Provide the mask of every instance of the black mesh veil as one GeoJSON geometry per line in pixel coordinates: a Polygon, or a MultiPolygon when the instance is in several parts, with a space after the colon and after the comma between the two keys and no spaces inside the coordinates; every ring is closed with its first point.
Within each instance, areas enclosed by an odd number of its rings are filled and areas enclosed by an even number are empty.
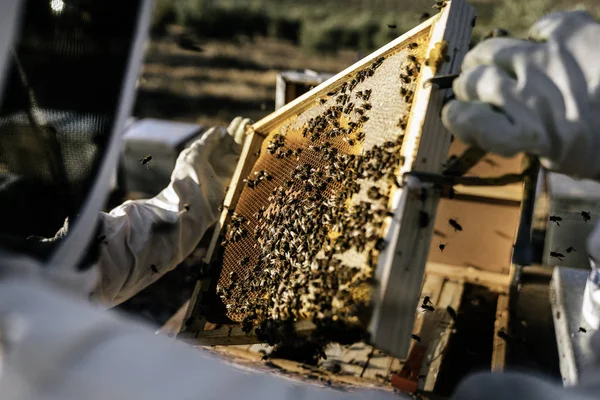
{"type": "MultiPolygon", "coordinates": [[[[0,98],[0,246],[22,251],[36,243],[35,237],[53,237],[68,217],[70,225],[75,222],[96,179],[117,120],[124,83],[143,0],[29,0],[22,3],[19,23],[10,52],[3,93],[0,98]]],[[[37,257],[47,257],[47,252],[39,250],[37,257]]]]}

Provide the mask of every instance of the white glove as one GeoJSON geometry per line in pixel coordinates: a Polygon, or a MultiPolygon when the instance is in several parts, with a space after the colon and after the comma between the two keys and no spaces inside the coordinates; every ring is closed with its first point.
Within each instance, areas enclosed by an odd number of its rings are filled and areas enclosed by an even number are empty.
{"type": "Polygon", "coordinates": [[[442,118],[444,125],[467,144],[476,144],[485,150],[511,157],[520,151],[540,156],[542,164],[549,169],[583,178],[600,179],[600,76],[600,25],[588,14],[582,11],[567,13],[554,13],[543,18],[530,29],[530,36],[535,42],[504,38],[489,39],[478,45],[465,56],[461,76],[454,81],[453,90],[458,100],[449,103],[443,108],[442,118]]]}
{"type": "Polygon", "coordinates": [[[0,367],[0,399],[21,400],[124,400],[135,399],[152,400],[243,399],[278,400],[282,399],[349,400],[360,398],[385,399],[410,398],[390,393],[361,391],[345,392],[318,387],[306,382],[295,382],[266,373],[244,370],[207,353],[163,336],[154,335],[146,326],[130,322],[110,311],[103,312],[84,301],[78,302],[38,280],[29,280],[20,277],[0,280],[0,323],[3,354],[0,367]]]}
{"type": "Polygon", "coordinates": [[[217,221],[220,214],[218,210],[237,164],[246,129],[252,121],[238,117],[231,122],[227,129],[216,127],[210,129],[188,148],[182,151],[178,158],[168,187],[152,199],[146,200],[128,201],[107,213],[101,213],[102,247],[100,253],[100,272],[101,280],[94,294],[93,298],[108,306],[116,305],[128,299],[174,268],[195,249],[207,229],[217,221]]]}

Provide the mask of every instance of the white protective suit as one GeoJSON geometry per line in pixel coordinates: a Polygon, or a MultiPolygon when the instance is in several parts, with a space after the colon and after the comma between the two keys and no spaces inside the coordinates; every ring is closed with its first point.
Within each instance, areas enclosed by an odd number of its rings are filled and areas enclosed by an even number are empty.
{"type": "MultiPolygon", "coordinates": [[[[587,12],[551,13],[539,21],[530,30],[531,41],[502,38],[493,39],[483,42],[468,53],[463,63],[461,76],[454,81],[453,88],[457,100],[446,104],[442,116],[445,127],[468,144],[476,144],[486,150],[506,156],[512,156],[519,152],[525,152],[539,156],[542,164],[549,169],[582,178],[600,179],[600,46],[600,26],[587,12]]],[[[514,373],[494,374],[476,374],[461,384],[454,395],[454,399],[527,399],[531,400],[572,399],[600,399],[600,336],[596,332],[591,338],[596,361],[582,377],[578,386],[566,389],[538,377],[514,373]]],[[[597,225],[588,242],[588,253],[596,260],[600,260],[600,229],[597,225]]]]}
{"type": "Polygon", "coordinates": [[[215,223],[220,215],[218,208],[222,201],[238,161],[242,143],[249,120],[236,117],[226,129],[213,127],[189,147],[181,152],[172,173],[170,184],[154,198],[147,200],[128,201],[107,213],[101,213],[101,234],[103,241],[100,253],[100,282],[94,293],[94,298],[107,306],[117,305],[136,294],[174,268],[196,248],[207,229],[215,223]],[[165,224],[171,225],[168,229],[155,229],[165,224]]]}

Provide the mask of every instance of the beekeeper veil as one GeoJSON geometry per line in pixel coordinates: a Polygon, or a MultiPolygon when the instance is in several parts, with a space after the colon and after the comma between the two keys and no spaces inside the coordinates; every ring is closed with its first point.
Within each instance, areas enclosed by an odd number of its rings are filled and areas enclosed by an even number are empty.
{"type": "Polygon", "coordinates": [[[97,213],[103,206],[108,193],[110,180],[117,166],[121,133],[131,110],[153,2],[142,0],[1,0],[0,8],[0,248],[11,253],[26,254],[46,264],[58,265],[62,268],[83,268],[85,255],[95,254],[97,213]],[[41,238],[53,238],[62,226],[67,218],[69,228],[50,242],[41,238]]]}

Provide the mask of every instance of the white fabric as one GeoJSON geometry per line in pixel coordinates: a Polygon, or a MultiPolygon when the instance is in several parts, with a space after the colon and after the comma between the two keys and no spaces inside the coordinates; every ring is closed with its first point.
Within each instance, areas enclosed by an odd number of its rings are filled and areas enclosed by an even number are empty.
{"type": "Polygon", "coordinates": [[[207,229],[216,222],[220,214],[218,208],[222,201],[238,161],[242,143],[250,120],[236,117],[227,129],[215,127],[210,129],[179,155],[168,187],[152,199],[128,201],[107,213],[101,213],[101,236],[106,236],[100,252],[100,282],[93,295],[94,299],[107,306],[113,306],[128,299],[174,268],[195,249],[207,229]]]}
{"type": "Polygon", "coordinates": [[[332,399],[349,400],[357,398],[372,399],[397,399],[403,397],[396,394],[368,391],[340,392],[306,383],[300,383],[266,373],[242,369],[203,351],[162,336],[155,336],[148,327],[124,319],[111,311],[102,311],[86,302],[69,297],[63,292],[54,290],[43,281],[14,277],[0,280],[0,328],[3,333],[2,344],[5,352],[0,374],[0,399],[21,400],[161,400],[292,399],[305,400],[332,399]]]}
{"type": "Polygon", "coordinates": [[[583,178],[600,179],[600,79],[600,25],[588,14],[582,11],[567,13],[553,13],[540,20],[530,30],[531,41],[503,38],[490,39],[481,43],[468,53],[463,63],[461,76],[454,81],[453,88],[457,100],[446,104],[442,114],[443,122],[449,130],[468,144],[477,144],[484,149],[506,156],[511,156],[519,152],[526,152],[540,156],[542,164],[549,169],[583,178]]]}
{"type": "MultiPolygon", "coordinates": [[[[538,155],[547,168],[578,177],[600,179],[600,27],[589,14],[579,11],[570,13],[556,13],[548,15],[535,24],[530,31],[531,41],[500,38],[484,41],[468,53],[463,64],[461,76],[454,81],[453,88],[457,100],[446,104],[442,114],[443,122],[448,129],[468,144],[476,144],[486,150],[506,156],[522,152],[538,155]]],[[[456,400],[507,400],[600,399],[600,336],[598,331],[591,336],[591,345],[596,361],[586,369],[579,385],[567,389],[540,376],[517,373],[480,373],[471,376],[461,383],[452,398],[456,400]]],[[[588,241],[589,253],[600,261],[600,229],[598,225],[588,241]]]]}

